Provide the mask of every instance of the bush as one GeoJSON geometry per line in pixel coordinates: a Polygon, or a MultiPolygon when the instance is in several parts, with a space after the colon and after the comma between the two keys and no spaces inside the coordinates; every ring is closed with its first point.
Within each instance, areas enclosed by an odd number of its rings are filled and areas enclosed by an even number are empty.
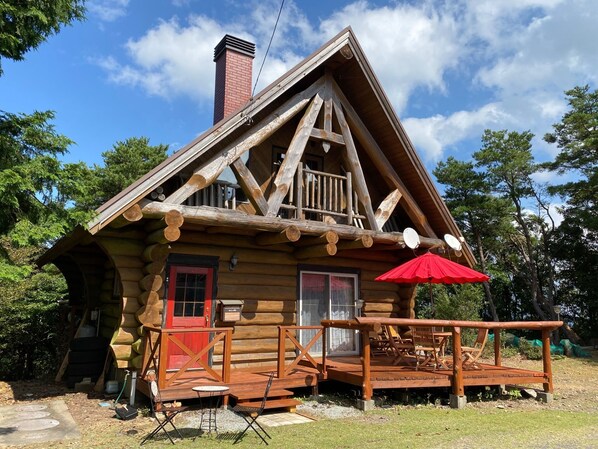
{"type": "Polygon", "coordinates": [[[533,346],[531,342],[523,338],[519,339],[519,349],[520,353],[530,360],[542,360],[542,348],[538,346],[533,346]]]}

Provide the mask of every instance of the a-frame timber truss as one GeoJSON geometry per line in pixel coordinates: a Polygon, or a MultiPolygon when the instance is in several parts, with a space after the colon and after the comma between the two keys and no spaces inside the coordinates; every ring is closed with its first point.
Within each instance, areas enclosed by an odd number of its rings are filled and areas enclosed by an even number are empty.
{"type": "MultiPolygon", "coordinates": [[[[404,209],[421,236],[437,239],[435,234],[419,207],[354,109],[331,75],[327,72],[323,77],[303,91],[295,95],[221,151],[206,164],[196,168],[187,182],[165,199],[160,208],[181,204],[191,195],[215,182],[225,169],[230,166],[245,194],[259,216],[268,217],[277,217],[283,201],[292,185],[309,139],[321,140],[324,151],[343,151],[342,158],[353,181],[353,186],[366,217],[364,228],[378,233],[399,204],[404,209]],[[276,175],[267,199],[252,173],[241,159],[244,154],[267,139],[301,112],[303,113],[279,170],[276,175]],[[354,136],[356,137],[388,187],[388,194],[374,210],[357,151],[354,136]],[[333,132],[333,120],[341,133],[333,132]]],[[[148,214],[150,206],[146,204],[145,210],[148,214]]]]}

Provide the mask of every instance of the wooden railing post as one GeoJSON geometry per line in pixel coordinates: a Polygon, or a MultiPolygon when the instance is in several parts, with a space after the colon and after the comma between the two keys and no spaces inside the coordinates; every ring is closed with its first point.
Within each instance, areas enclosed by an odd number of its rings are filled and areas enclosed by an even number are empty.
{"type": "Polygon", "coordinates": [[[370,341],[367,332],[362,330],[360,331],[362,343],[362,357],[361,355],[362,363],[363,374],[362,395],[362,399],[365,401],[369,401],[372,396],[371,374],[370,367],[370,341]]]}
{"type": "Polygon", "coordinates": [[[500,328],[495,328],[494,330],[493,328],[494,342],[495,366],[502,366],[501,347],[501,345],[500,328]]]}
{"type": "Polygon", "coordinates": [[[303,184],[304,180],[303,169],[303,163],[299,162],[297,170],[296,191],[296,197],[295,201],[296,207],[296,219],[303,219],[303,184]]]}
{"type": "Polygon", "coordinates": [[[168,361],[168,345],[170,337],[170,333],[162,331],[159,336],[159,342],[160,346],[159,351],[159,361],[158,365],[159,371],[157,374],[158,378],[158,386],[161,390],[166,388],[166,376],[168,361]]]}
{"type": "Polygon", "coordinates": [[[321,373],[326,379],[327,375],[327,331],[328,329],[325,325],[322,330],[322,364],[321,373]]]}
{"type": "Polygon", "coordinates": [[[278,326],[278,346],[277,369],[277,377],[280,379],[285,376],[285,351],[286,329],[284,326],[278,326]]]}
{"type": "Polygon", "coordinates": [[[225,383],[230,383],[230,374],[232,354],[232,330],[228,329],[225,330],[224,347],[223,361],[222,378],[225,383]]]}
{"type": "Polygon", "coordinates": [[[464,396],[464,388],[463,377],[462,360],[461,337],[461,328],[456,325],[453,329],[452,343],[453,355],[453,382],[452,389],[453,395],[459,397],[464,396]]]}
{"type": "Polygon", "coordinates": [[[547,380],[543,385],[545,393],[553,393],[553,380],[551,364],[550,343],[550,333],[549,329],[544,328],[542,331],[542,346],[543,364],[543,368],[544,374],[547,380]]]}

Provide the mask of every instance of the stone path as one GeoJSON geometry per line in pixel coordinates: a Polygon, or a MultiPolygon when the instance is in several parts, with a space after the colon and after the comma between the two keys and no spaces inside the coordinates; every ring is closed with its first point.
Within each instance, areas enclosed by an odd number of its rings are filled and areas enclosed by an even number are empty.
{"type": "Polygon", "coordinates": [[[58,400],[52,402],[34,403],[29,404],[23,403],[0,407],[0,446],[24,445],[49,441],[63,440],[68,438],[75,439],[80,437],[79,431],[64,401],[58,400]]]}

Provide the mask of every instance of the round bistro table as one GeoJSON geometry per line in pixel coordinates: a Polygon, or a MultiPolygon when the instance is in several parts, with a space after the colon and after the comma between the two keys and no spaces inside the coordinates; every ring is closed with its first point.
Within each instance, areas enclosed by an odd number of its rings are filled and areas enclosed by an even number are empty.
{"type": "Polygon", "coordinates": [[[221,385],[206,385],[204,386],[200,386],[192,387],[192,390],[196,392],[200,400],[201,416],[199,430],[203,430],[206,425],[208,434],[214,430],[217,434],[217,410],[219,407],[221,398],[228,393],[230,387],[221,385]],[[208,397],[208,401],[204,400],[208,397]]]}

